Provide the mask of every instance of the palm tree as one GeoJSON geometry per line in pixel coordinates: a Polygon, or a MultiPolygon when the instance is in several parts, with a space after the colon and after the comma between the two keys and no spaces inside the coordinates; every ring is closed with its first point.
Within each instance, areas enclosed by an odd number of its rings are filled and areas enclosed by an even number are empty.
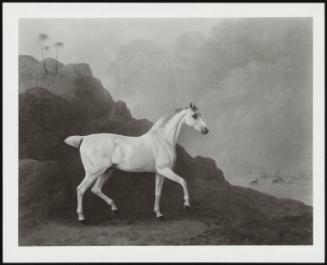
{"type": "Polygon", "coordinates": [[[44,45],[44,50],[47,51],[51,48],[47,45],[45,47],[44,45]]]}
{"type": "Polygon", "coordinates": [[[58,61],[59,49],[64,47],[64,43],[60,42],[56,42],[55,44],[56,50],[56,75],[57,73],[58,61]]]}
{"type": "Polygon", "coordinates": [[[49,38],[47,34],[42,33],[38,35],[40,36],[39,37],[38,39],[41,44],[41,50],[43,65],[44,69],[46,74],[48,74],[48,71],[44,58],[43,50],[48,50],[49,48],[49,46],[44,46],[45,43],[49,38]],[[47,47],[46,49],[44,48],[47,47]]]}
{"type": "MultiPolygon", "coordinates": [[[[44,47],[44,60],[47,60],[45,59],[49,56],[47,54],[50,49],[50,46],[46,45],[44,47]]],[[[45,64],[47,68],[47,72],[50,71],[51,73],[51,69],[48,69],[48,65],[49,66],[46,61],[45,62],[45,64]]]]}

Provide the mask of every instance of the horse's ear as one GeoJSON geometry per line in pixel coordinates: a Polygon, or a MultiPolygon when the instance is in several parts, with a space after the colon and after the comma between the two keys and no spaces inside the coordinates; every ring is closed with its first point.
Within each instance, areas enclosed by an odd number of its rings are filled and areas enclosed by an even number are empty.
{"type": "Polygon", "coordinates": [[[193,110],[191,111],[196,111],[197,109],[197,108],[194,103],[191,102],[189,106],[190,108],[191,109],[193,110]]]}

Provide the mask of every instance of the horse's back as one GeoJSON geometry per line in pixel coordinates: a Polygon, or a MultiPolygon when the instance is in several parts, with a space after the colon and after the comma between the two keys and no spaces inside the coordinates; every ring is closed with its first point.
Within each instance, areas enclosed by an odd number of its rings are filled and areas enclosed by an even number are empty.
{"type": "Polygon", "coordinates": [[[83,144],[81,147],[89,149],[97,149],[101,148],[102,149],[103,147],[108,148],[108,147],[111,149],[113,147],[115,139],[117,138],[117,135],[108,133],[100,133],[98,134],[92,134],[85,136],[83,140],[83,144]]]}
{"type": "Polygon", "coordinates": [[[113,165],[121,170],[138,172],[147,171],[154,171],[154,158],[152,153],[145,143],[142,137],[133,137],[114,134],[106,133],[102,133],[98,134],[92,134],[85,137],[83,143],[81,146],[81,155],[92,159],[93,164],[104,166],[111,166],[113,165]]]}

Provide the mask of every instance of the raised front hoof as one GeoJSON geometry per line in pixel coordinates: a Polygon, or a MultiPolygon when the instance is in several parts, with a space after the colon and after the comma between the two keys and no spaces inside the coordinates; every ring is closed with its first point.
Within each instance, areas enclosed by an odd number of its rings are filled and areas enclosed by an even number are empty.
{"type": "Polygon", "coordinates": [[[190,206],[186,205],[184,205],[184,209],[188,212],[190,211],[190,206]]]}
{"type": "Polygon", "coordinates": [[[119,210],[117,209],[113,210],[112,211],[113,216],[117,216],[119,214],[119,210]]]}
{"type": "Polygon", "coordinates": [[[158,221],[164,221],[165,219],[166,218],[162,215],[158,217],[156,217],[158,221]]]}

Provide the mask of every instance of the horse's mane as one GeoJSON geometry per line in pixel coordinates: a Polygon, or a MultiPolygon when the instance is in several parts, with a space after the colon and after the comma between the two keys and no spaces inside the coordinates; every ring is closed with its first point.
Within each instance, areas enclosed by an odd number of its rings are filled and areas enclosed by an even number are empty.
{"type": "Polygon", "coordinates": [[[186,108],[178,108],[174,110],[169,112],[163,116],[161,117],[155,122],[154,127],[163,127],[178,113],[185,109],[186,108]]]}

